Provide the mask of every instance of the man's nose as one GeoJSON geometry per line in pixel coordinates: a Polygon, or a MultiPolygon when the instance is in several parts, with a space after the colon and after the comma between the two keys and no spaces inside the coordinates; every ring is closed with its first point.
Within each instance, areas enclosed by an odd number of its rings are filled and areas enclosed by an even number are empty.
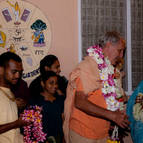
{"type": "Polygon", "coordinates": [[[21,77],[21,74],[18,72],[15,73],[15,78],[17,78],[17,79],[21,77]]]}
{"type": "Polygon", "coordinates": [[[60,74],[61,70],[59,67],[59,72],[60,74]]]}
{"type": "Polygon", "coordinates": [[[58,88],[58,84],[55,84],[54,87],[56,90],[58,88]]]}

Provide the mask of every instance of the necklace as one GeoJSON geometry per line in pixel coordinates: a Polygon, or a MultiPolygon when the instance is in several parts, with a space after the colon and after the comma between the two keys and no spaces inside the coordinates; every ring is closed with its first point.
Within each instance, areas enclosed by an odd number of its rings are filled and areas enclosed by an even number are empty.
{"type": "Polygon", "coordinates": [[[0,89],[4,94],[4,95],[12,101],[14,102],[15,100],[15,98],[13,94],[11,93],[13,97],[10,97],[1,87],[0,89]]]}
{"type": "Polygon", "coordinates": [[[102,48],[97,45],[93,46],[92,46],[87,49],[87,51],[88,55],[94,59],[98,65],[98,68],[100,76],[102,83],[102,95],[103,95],[107,105],[107,109],[112,111],[116,111],[118,108],[119,110],[120,104],[116,99],[117,94],[116,93],[116,88],[115,84],[116,82],[114,78],[114,68],[111,64],[108,58],[104,58],[103,51],[102,53],[102,48]]]}

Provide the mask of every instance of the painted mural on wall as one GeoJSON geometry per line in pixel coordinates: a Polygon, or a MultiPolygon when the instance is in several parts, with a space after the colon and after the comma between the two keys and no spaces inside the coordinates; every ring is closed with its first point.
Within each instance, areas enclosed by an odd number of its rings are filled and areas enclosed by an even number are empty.
{"type": "Polygon", "coordinates": [[[9,51],[13,52],[17,54],[22,58],[23,62],[24,70],[23,75],[23,79],[27,80],[31,80],[37,76],[39,75],[39,64],[41,59],[47,54],[50,47],[51,37],[51,30],[49,22],[46,16],[41,12],[39,8],[38,8],[32,4],[25,1],[19,0],[6,0],[1,2],[0,3],[0,53],[2,53],[6,51],[9,51]]]}

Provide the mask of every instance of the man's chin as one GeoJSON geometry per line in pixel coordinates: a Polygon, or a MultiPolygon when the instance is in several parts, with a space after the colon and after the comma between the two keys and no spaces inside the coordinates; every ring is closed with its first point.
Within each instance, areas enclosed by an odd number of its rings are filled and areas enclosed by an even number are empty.
{"type": "Polygon", "coordinates": [[[16,85],[18,82],[18,80],[13,80],[11,84],[14,85],[16,85]]]}

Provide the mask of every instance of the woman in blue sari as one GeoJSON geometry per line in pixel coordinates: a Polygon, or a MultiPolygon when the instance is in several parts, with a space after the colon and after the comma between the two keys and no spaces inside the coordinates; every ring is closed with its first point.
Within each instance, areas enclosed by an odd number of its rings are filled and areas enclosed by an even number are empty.
{"type": "Polygon", "coordinates": [[[133,113],[133,107],[135,103],[136,105],[136,98],[140,92],[141,93],[143,94],[143,81],[141,81],[133,93],[130,97],[127,104],[127,115],[129,116],[130,126],[131,132],[131,136],[133,140],[134,143],[143,143],[143,122],[139,120],[135,120],[133,113]]]}

